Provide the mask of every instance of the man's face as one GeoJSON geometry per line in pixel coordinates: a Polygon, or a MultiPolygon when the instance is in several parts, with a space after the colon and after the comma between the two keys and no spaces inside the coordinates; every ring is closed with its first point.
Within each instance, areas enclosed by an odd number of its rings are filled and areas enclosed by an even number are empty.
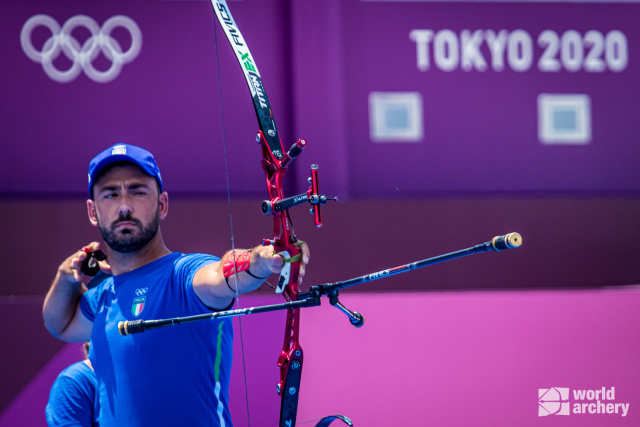
{"type": "Polygon", "coordinates": [[[94,193],[93,207],[95,211],[95,221],[103,238],[109,247],[118,252],[125,253],[135,252],[147,245],[157,234],[161,217],[160,197],[155,179],[142,171],[138,166],[130,164],[116,166],[106,172],[94,185],[94,193]]]}

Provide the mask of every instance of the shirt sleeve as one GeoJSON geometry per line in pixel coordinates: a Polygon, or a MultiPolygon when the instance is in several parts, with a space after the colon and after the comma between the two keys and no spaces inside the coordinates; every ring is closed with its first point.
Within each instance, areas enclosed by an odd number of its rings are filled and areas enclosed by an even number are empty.
{"type": "Polygon", "coordinates": [[[184,288],[189,297],[200,306],[206,308],[207,311],[221,311],[229,309],[233,305],[234,299],[229,306],[221,309],[208,307],[200,300],[193,289],[193,279],[198,270],[207,265],[220,261],[220,258],[215,256],[204,254],[189,254],[180,258],[176,263],[174,271],[175,278],[184,288]]]}
{"type": "Polygon", "coordinates": [[[207,265],[211,264],[220,260],[220,258],[211,255],[203,254],[190,254],[181,257],[176,263],[174,272],[179,281],[188,289],[192,289],[193,278],[199,269],[207,265]]]}
{"type": "Polygon", "coordinates": [[[86,318],[92,322],[94,321],[97,306],[98,298],[98,294],[97,290],[100,288],[92,288],[83,294],[80,301],[80,307],[81,311],[86,318]]]}

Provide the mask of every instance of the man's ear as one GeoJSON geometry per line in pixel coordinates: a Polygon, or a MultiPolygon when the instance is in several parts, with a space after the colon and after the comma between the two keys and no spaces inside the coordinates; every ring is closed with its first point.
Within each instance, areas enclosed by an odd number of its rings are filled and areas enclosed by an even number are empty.
{"type": "Polygon", "coordinates": [[[93,226],[97,226],[98,225],[97,214],[96,210],[95,203],[93,200],[89,199],[87,201],[87,208],[89,220],[93,226]]]}
{"type": "Polygon", "coordinates": [[[168,194],[166,191],[159,195],[159,203],[160,219],[162,220],[167,216],[168,212],[168,194]]]}

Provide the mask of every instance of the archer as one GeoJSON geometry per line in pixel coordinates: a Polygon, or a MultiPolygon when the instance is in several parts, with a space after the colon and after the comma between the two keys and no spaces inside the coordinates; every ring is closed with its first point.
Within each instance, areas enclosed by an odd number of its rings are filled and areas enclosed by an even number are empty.
{"type": "MultiPolygon", "coordinates": [[[[72,342],[91,341],[90,359],[98,377],[101,411],[100,426],[134,425],[138,426],[183,425],[193,426],[232,425],[228,402],[233,333],[231,319],[220,319],[170,331],[163,335],[149,334],[121,337],[116,324],[121,321],[207,313],[229,309],[238,295],[256,289],[271,273],[280,273],[284,265],[283,257],[275,254],[272,246],[260,246],[244,251],[229,251],[221,258],[204,254],[184,254],[170,251],[164,243],[159,224],[168,214],[168,200],[157,164],[151,153],[137,146],[117,144],[99,154],[90,163],[87,207],[90,223],[98,228],[106,246],[94,242],[68,257],[60,266],[45,300],[43,314],[46,327],[55,337],[72,342]],[[101,283],[89,291],[83,283],[88,277],[80,270],[91,261],[109,276],[101,283]],[[97,256],[104,247],[106,258],[97,256]]],[[[302,254],[299,277],[303,276],[310,255],[306,244],[299,244],[302,254]]]]}

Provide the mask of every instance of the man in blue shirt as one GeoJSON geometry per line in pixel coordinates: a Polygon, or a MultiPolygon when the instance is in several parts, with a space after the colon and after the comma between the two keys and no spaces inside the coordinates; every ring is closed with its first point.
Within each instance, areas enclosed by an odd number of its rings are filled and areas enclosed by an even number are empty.
{"type": "MultiPolygon", "coordinates": [[[[152,333],[119,336],[118,321],[165,318],[206,313],[231,308],[236,295],[256,289],[270,274],[280,272],[285,261],[269,246],[259,246],[247,251],[228,252],[221,258],[203,254],[185,254],[172,252],[165,246],[159,224],[168,214],[168,194],[164,192],[160,172],[152,154],[136,146],[118,144],[98,154],[90,163],[87,208],[90,222],[98,228],[106,246],[107,260],[99,262],[102,271],[114,275],[87,292],[80,269],[90,252],[104,249],[100,243],[94,242],[66,259],[61,265],[45,300],[43,312],[46,327],[55,336],[67,341],[91,341],[90,357],[98,378],[100,398],[100,426],[231,426],[228,399],[233,333],[230,319],[218,319],[207,322],[197,322],[152,333]]],[[[309,256],[307,246],[302,244],[301,278],[309,256]]]]}
{"type": "Polygon", "coordinates": [[[95,373],[88,358],[88,343],[85,343],[84,349],[85,353],[85,360],[73,364],[63,370],[58,376],[52,386],[49,399],[45,410],[48,427],[95,427],[99,425],[97,420],[99,412],[99,398],[97,380],[95,373]]]}

